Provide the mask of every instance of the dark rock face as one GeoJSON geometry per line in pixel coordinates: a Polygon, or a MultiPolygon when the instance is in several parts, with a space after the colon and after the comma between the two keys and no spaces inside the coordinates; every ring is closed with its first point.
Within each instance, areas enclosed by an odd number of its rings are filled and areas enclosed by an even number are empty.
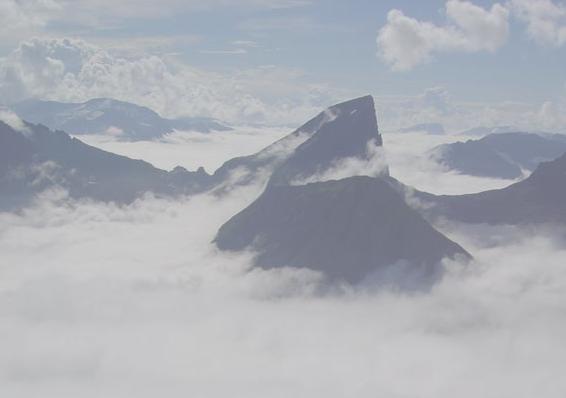
{"type": "Polygon", "coordinates": [[[81,103],[63,103],[52,101],[28,100],[19,103],[13,106],[14,112],[21,118],[32,123],[42,124],[54,130],[62,130],[75,135],[88,134],[99,134],[111,132],[121,139],[130,141],[149,140],[162,137],[176,129],[193,130],[203,132],[208,132],[212,130],[225,130],[229,128],[212,119],[204,118],[187,118],[171,120],[160,117],[157,113],[148,108],[125,102],[111,99],[100,98],[81,103]]]}
{"type": "Polygon", "coordinates": [[[215,241],[221,250],[242,250],[249,247],[259,251],[256,264],[265,268],[288,266],[309,268],[322,272],[331,278],[355,283],[374,277],[381,282],[414,287],[428,285],[441,275],[440,262],[444,257],[469,256],[460,246],[446,238],[432,227],[416,212],[408,207],[401,196],[385,180],[369,177],[353,177],[342,180],[308,184],[301,186],[271,186],[250,206],[227,222],[219,231],[215,241]]]}
{"type": "Polygon", "coordinates": [[[441,145],[431,150],[430,155],[436,161],[452,170],[464,174],[476,176],[509,179],[514,179],[522,177],[524,172],[532,172],[540,162],[554,159],[566,152],[566,137],[559,135],[542,135],[531,133],[502,133],[489,135],[478,140],[470,140],[465,142],[441,145]]]}
{"type": "Polygon", "coordinates": [[[38,193],[47,188],[58,186],[66,189],[73,198],[87,197],[98,200],[129,203],[147,192],[152,192],[158,195],[172,195],[185,194],[204,189],[209,184],[210,176],[203,171],[193,172],[177,169],[171,172],[158,169],[146,162],[117,155],[92,147],[60,131],[52,131],[41,125],[34,125],[27,123],[25,131],[18,131],[0,121],[0,205],[5,208],[22,207],[38,193]]]}
{"type": "Polygon", "coordinates": [[[416,212],[408,207],[386,174],[376,177],[356,176],[337,180],[299,185],[291,184],[296,178],[311,175],[331,166],[338,159],[367,157],[367,143],[382,144],[378,129],[372,97],[363,97],[330,108],[324,114],[326,118],[312,134],[276,167],[265,191],[257,200],[222,226],[215,240],[219,249],[236,251],[250,248],[258,251],[256,265],[266,268],[285,267],[305,267],[322,272],[331,279],[357,283],[369,279],[382,283],[411,288],[420,288],[431,285],[441,274],[440,261],[446,257],[470,257],[462,248],[439,233],[416,212]]]}
{"type": "Polygon", "coordinates": [[[417,197],[427,204],[425,214],[431,217],[443,217],[454,220],[471,223],[506,224],[539,224],[543,223],[558,224],[566,224],[566,154],[557,159],[540,164],[528,178],[503,189],[487,191],[475,194],[455,196],[436,196],[417,192],[417,197]]]}

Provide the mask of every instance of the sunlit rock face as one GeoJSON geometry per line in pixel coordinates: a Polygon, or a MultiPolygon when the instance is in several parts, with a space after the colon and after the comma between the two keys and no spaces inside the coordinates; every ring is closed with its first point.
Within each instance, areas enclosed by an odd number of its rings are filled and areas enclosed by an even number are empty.
{"type": "Polygon", "coordinates": [[[373,176],[361,175],[302,184],[292,182],[335,166],[340,159],[354,159],[368,160],[368,146],[380,147],[382,143],[378,128],[372,97],[363,97],[329,108],[325,113],[327,121],[276,168],[264,193],[253,203],[222,226],[215,240],[219,249],[235,251],[249,249],[257,251],[256,265],[265,268],[304,267],[319,271],[331,280],[344,281],[357,284],[369,279],[378,284],[390,284],[406,288],[420,288],[429,286],[442,275],[440,263],[446,257],[469,257],[465,250],[438,232],[415,211],[408,206],[388,175],[386,166],[373,176]]]}

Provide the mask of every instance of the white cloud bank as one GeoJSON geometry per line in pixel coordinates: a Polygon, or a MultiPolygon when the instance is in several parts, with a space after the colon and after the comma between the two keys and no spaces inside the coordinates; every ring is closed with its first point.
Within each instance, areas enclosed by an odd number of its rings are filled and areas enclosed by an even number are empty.
{"type": "Polygon", "coordinates": [[[319,297],[311,294],[318,278],[308,272],[248,272],[249,256],[218,254],[209,243],[217,227],[257,195],[257,187],[222,199],[204,196],[185,201],[171,202],[147,198],[127,207],[44,199],[37,207],[19,215],[0,214],[0,271],[0,383],[4,395],[16,398],[33,396],[78,397],[188,397],[345,397],[467,397],[562,398],[566,383],[562,376],[566,350],[562,340],[566,331],[566,254],[551,239],[513,230],[511,239],[497,248],[485,243],[485,236],[501,237],[501,231],[478,231],[481,241],[471,238],[462,242],[480,261],[470,269],[452,268],[448,277],[429,294],[413,294],[355,292],[319,297]]]}
{"type": "Polygon", "coordinates": [[[377,39],[380,56],[396,70],[408,70],[431,59],[434,54],[445,52],[476,52],[483,51],[494,52],[506,43],[509,33],[509,10],[498,2],[489,9],[485,9],[475,5],[471,2],[458,0],[449,0],[446,4],[446,10],[447,23],[442,26],[408,17],[401,10],[393,9],[388,13],[386,25],[379,31],[377,39]]]}

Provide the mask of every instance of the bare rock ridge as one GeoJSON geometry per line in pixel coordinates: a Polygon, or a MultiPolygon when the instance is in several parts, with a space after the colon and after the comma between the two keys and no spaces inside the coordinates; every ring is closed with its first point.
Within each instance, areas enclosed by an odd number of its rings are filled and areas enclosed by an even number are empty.
{"type": "Polygon", "coordinates": [[[370,277],[380,283],[390,283],[403,287],[418,288],[429,285],[441,275],[440,261],[446,257],[469,257],[465,250],[438,232],[415,211],[408,206],[386,176],[376,178],[361,176],[302,185],[289,185],[296,176],[316,172],[332,164],[335,159],[357,156],[365,157],[367,143],[372,140],[381,145],[372,97],[364,97],[331,107],[325,114],[332,115],[322,127],[302,144],[276,168],[264,193],[253,203],[222,226],[214,241],[220,249],[236,251],[250,248],[257,251],[256,265],[264,268],[291,267],[304,267],[320,271],[333,280],[344,280],[356,284],[370,277]]]}

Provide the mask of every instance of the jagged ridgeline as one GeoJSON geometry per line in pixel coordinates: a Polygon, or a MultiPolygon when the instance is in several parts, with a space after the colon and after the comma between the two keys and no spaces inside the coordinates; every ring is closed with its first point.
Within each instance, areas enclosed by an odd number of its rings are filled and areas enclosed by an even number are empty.
{"type": "MultiPolygon", "coordinates": [[[[413,198],[425,204],[416,210],[406,204],[404,191],[410,189],[389,175],[381,148],[383,144],[379,134],[373,98],[365,96],[330,107],[285,137],[255,154],[231,159],[210,175],[202,168],[189,172],[180,166],[168,172],[143,161],[131,159],[92,147],[65,133],[27,122],[13,126],[0,121],[0,210],[15,210],[26,206],[42,191],[57,187],[65,189],[71,198],[83,198],[127,204],[149,192],[161,196],[175,197],[212,191],[220,193],[245,184],[267,182],[265,190],[258,199],[223,225],[218,232],[214,243],[222,250],[238,251],[251,249],[257,252],[255,264],[263,268],[304,267],[319,271],[332,279],[358,283],[369,278],[379,282],[411,287],[428,286],[441,276],[443,258],[470,258],[465,250],[435,229],[429,222],[445,219],[468,223],[517,224],[566,223],[566,156],[535,166],[541,156],[553,156],[562,150],[556,145],[528,146],[538,150],[535,159],[513,149],[514,162],[525,159],[536,168],[530,177],[507,188],[468,195],[440,196],[411,190],[413,198]],[[348,164],[345,159],[385,165],[379,169],[358,167],[343,173],[348,164]]],[[[490,150],[512,135],[501,135],[481,142],[490,150]]],[[[541,141],[540,137],[520,135],[522,139],[541,141]]]]}

